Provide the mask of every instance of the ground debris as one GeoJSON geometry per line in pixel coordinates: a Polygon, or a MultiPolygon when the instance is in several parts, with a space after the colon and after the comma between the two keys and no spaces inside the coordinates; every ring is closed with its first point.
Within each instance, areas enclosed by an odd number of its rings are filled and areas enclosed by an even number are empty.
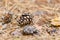
{"type": "Polygon", "coordinates": [[[9,13],[5,15],[3,19],[4,25],[6,23],[10,23],[12,18],[12,14],[9,14],[9,13]]]}
{"type": "Polygon", "coordinates": [[[23,30],[23,34],[30,35],[37,34],[38,33],[38,29],[37,31],[36,27],[28,25],[26,26],[25,26],[23,30]]]}
{"type": "Polygon", "coordinates": [[[20,18],[17,22],[18,22],[20,26],[25,26],[23,25],[31,24],[32,20],[32,16],[27,13],[23,14],[22,14],[20,18]]]}
{"type": "Polygon", "coordinates": [[[58,27],[60,27],[60,17],[58,17],[51,20],[51,26],[58,27]]]}

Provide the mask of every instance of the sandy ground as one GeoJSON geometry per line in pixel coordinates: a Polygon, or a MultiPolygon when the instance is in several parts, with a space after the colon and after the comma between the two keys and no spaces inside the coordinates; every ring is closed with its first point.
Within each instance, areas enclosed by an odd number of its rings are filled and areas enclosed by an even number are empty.
{"type": "Polygon", "coordinates": [[[55,28],[57,27],[50,27],[49,24],[49,20],[50,20],[56,17],[59,17],[60,13],[59,15],[60,11],[60,0],[0,0],[0,40],[60,40],[60,27],[55,28]],[[33,15],[34,16],[33,21],[34,26],[39,30],[39,35],[22,35],[21,30],[24,28],[22,27],[21,29],[21,27],[17,25],[17,22],[18,18],[24,13],[29,13],[33,15]],[[7,24],[2,25],[3,21],[2,18],[8,13],[14,14],[13,15],[12,22],[7,24]],[[13,34],[14,34],[14,35],[13,36],[13,34]]]}

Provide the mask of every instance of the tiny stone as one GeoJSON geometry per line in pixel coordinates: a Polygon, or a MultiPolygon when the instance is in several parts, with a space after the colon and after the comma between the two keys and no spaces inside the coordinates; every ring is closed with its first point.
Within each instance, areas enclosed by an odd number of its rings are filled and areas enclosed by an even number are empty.
{"type": "Polygon", "coordinates": [[[38,31],[34,26],[30,26],[29,25],[25,26],[23,30],[23,34],[31,35],[39,33],[38,32],[38,31]]]}
{"type": "Polygon", "coordinates": [[[21,35],[20,31],[17,29],[11,33],[12,35],[17,37],[21,35]]]}
{"type": "Polygon", "coordinates": [[[49,33],[47,34],[54,35],[54,32],[55,34],[57,30],[52,28],[53,29],[49,29],[45,30],[49,33]]]}
{"type": "Polygon", "coordinates": [[[2,25],[2,29],[6,29],[7,28],[7,24],[3,24],[5,25],[2,25]]]}
{"type": "Polygon", "coordinates": [[[9,14],[9,13],[5,15],[3,19],[4,25],[6,23],[10,23],[12,18],[12,14],[9,14]]]}

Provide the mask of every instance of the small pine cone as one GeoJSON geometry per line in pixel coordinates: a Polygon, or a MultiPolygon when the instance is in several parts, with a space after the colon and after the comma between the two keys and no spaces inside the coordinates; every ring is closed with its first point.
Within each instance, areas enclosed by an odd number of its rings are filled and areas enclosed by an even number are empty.
{"type": "Polygon", "coordinates": [[[22,26],[29,24],[33,23],[32,22],[32,16],[28,14],[22,14],[19,20],[18,21],[19,25],[22,26]]]}
{"type": "Polygon", "coordinates": [[[12,15],[8,13],[8,14],[5,15],[3,19],[4,24],[5,23],[7,23],[11,22],[12,16],[12,15]]]}

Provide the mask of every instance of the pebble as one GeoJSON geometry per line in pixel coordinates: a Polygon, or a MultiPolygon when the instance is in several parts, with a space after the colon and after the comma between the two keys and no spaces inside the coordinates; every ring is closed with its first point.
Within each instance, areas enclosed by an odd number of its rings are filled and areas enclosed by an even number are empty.
{"type": "Polygon", "coordinates": [[[30,35],[37,34],[38,33],[38,29],[37,31],[36,27],[28,25],[26,26],[25,26],[23,30],[23,34],[30,35]]]}
{"type": "Polygon", "coordinates": [[[20,29],[17,29],[10,34],[16,37],[19,37],[21,34],[19,30],[20,29]]]}

